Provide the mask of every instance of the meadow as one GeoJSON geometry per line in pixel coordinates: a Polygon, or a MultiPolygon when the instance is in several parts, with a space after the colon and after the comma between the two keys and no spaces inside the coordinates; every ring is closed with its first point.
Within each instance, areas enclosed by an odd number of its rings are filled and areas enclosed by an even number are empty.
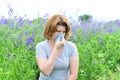
{"type": "MultiPolygon", "coordinates": [[[[69,17],[69,21],[71,22],[71,31],[72,35],[69,40],[75,43],[77,46],[79,53],[80,64],[79,67],[78,79],[76,80],[120,80],[120,31],[119,33],[120,27],[120,20],[110,21],[103,21],[99,22],[94,20],[83,21],[79,20],[75,21],[70,18],[69,17]]],[[[0,80],[37,80],[40,71],[39,70],[36,61],[35,57],[36,51],[35,52],[36,46],[36,44],[41,41],[46,40],[43,36],[43,32],[47,18],[42,18],[38,17],[38,18],[33,20],[25,19],[24,18],[24,17],[19,16],[14,16],[14,18],[10,18],[8,19],[3,16],[0,19],[0,80]]]]}

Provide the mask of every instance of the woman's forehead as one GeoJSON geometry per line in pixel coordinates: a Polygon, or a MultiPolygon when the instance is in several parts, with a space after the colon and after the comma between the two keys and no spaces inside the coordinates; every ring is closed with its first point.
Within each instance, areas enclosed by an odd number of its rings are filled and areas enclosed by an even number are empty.
{"type": "Polygon", "coordinates": [[[57,29],[62,29],[66,30],[66,26],[59,25],[58,24],[57,29]]]}

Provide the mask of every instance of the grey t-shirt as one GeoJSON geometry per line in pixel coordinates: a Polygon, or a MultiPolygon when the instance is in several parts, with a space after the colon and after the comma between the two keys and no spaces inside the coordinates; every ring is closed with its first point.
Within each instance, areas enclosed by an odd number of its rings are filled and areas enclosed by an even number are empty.
{"type": "MultiPolygon", "coordinates": [[[[67,80],[67,79],[70,74],[70,58],[76,56],[78,56],[78,51],[75,44],[69,41],[66,41],[62,54],[59,56],[57,56],[55,65],[53,70],[49,76],[48,77],[46,76],[41,72],[39,78],[39,80],[67,80]]],[[[48,59],[51,54],[52,51],[48,43],[48,40],[44,40],[46,41],[39,42],[36,46],[36,57],[39,58],[44,58],[48,59]]]]}

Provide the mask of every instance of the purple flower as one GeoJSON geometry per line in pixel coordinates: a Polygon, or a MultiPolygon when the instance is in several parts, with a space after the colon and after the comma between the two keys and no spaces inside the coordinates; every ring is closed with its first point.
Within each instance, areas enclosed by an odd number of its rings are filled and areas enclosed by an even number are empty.
{"type": "Polygon", "coordinates": [[[0,24],[7,24],[8,22],[8,21],[3,15],[0,21],[0,24]]]}
{"type": "Polygon", "coordinates": [[[116,26],[119,27],[120,27],[120,21],[118,20],[116,20],[115,23],[116,26]]]}
{"type": "Polygon", "coordinates": [[[108,25],[108,23],[106,21],[104,24],[104,29],[106,29],[108,25]]]}
{"type": "Polygon", "coordinates": [[[20,16],[19,19],[19,26],[23,26],[23,22],[24,23],[23,17],[20,16]]]}
{"type": "Polygon", "coordinates": [[[8,20],[6,19],[4,19],[3,22],[4,24],[8,24],[8,20]]]}
{"type": "Polygon", "coordinates": [[[27,41],[27,43],[28,45],[32,43],[34,41],[34,37],[29,37],[27,41]]]}
{"type": "Polygon", "coordinates": [[[27,31],[25,31],[24,34],[27,35],[30,33],[27,31]]]}
{"type": "Polygon", "coordinates": [[[96,21],[95,23],[94,21],[92,24],[93,27],[96,27],[97,25],[96,21]]]}
{"type": "Polygon", "coordinates": [[[91,21],[94,19],[90,18],[88,20],[89,22],[93,22],[91,21]]]}
{"type": "Polygon", "coordinates": [[[45,14],[44,17],[44,22],[45,24],[48,18],[49,18],[49,14],[45,14]]]}
{"type": "Polygon", "coordinates": [[[32,21],[30,19],[28,22],[28,25],[31,25],[32,23],[32,21]]]}
{"type": "Polygon", "coordinates": [[[34,40],[35,34],[33,32],[32,36],[27,39],[27,43],[28,45],[32,43],[34,40]]]}
{"type": "Polygon", "coordinates": [[[12,27],[14,27],[14,21],[12,21],[10,25],[12,27]]]}
{"type": "Polygon", "coordinates": [[[119,21],[117,23],[120,27],[120,21],[119,21]]]}
{"type": "Polygon", "coordinates": [[[48,19],[49,15],[50,14],[45,14],[44,17],[44,19],[48,19]]]}
{"type": "Polygon", "coordinates": [[[9,8],[8,13],[11,17],[13,14],[13,8],[12,8],[8,6],[8,10],[9,8]]]}
{"type": "Polygon", "coordinates": [[[112,28],[111,28],[107,31],[111,34],[114,32],[112,28]]]}
{"type": "Polygon", "coordinates": [[[96,32],[96,30],[92,30],[92,34],[95,34],[96,32]]]}
{"type": "Polygon", "coordinates": [[[85,35],[87,35],[87,29],[83,29],[83,30],[82,34],[85,35]]]}
{"type": "Polygon", "coordinates": [[[76,25],[72,27],[71,31],[73,32],[77,31],[75,30],[78,29],[80,26],[81,25],[76,25]]]}

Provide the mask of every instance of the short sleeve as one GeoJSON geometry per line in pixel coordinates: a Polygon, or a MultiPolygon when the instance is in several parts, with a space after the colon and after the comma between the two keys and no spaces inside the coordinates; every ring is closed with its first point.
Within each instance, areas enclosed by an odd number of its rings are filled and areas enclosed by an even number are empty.
{"type": "Polygon", "coordinates": [[[47,58],[47,54],[45,49],[44,46],[43,48],[41,44],[37,44],[36,47],[36,57],[43,58],[47,58]]]}
{"type": "Polygon", "coordinates": [[[75,44],[72,44],[70,50],[71,50],[70,54],[70,58],[76,56],[78,56],[78,50],[75,44]]]}

